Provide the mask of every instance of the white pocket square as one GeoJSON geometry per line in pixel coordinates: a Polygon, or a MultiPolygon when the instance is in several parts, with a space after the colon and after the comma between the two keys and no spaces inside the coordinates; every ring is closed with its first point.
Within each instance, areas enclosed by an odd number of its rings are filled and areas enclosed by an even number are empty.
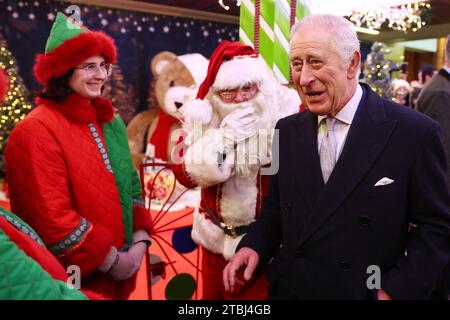
{"type": "Polygon", "coordinates": [[[391,179],[386,177],[384,177],[378,181],[374,186],[383,186],[391,184],[395,181],[391,179]]]}

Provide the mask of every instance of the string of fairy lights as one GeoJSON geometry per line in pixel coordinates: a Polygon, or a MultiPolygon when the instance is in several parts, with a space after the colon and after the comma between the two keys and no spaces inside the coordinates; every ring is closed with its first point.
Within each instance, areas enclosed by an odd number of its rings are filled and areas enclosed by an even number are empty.
{"type": "Polygon", "coordinates": [[[0,178],[2,175],[4,167],[3,153],[9,134],[16,124],[25,117],[28,112],[32,109],[32,105],[27,101],[27,90],[21,82],[17,75],[17,68],[12,53],[8,50],[0,43],[0,68],[4,70],[9,79],[9,89],[4,100],[0,105],[0,178]]]}
{"type": "MultiPolygon", "coordinates": [[[[28,103],[25,100],[24,88],[22,84],[18,83],[16,73],[15,62],[11,53],[6,48],[2,47],[0,49],[0,55],[3,61],[0,60],[0,66],[5,72],[9,79],[10,83],[9,90],[3,103],[0,108],[1,115],[0,120],[1,129],[3,132],[3,127],[7,122],[12,120],[15,124],[25,117],[26,113],[33,107],[28,103]],[[20,108],[16,108],[20,105],[20,108]]],[[[0,135],[0,142],[2,138],[0,135]]]]}

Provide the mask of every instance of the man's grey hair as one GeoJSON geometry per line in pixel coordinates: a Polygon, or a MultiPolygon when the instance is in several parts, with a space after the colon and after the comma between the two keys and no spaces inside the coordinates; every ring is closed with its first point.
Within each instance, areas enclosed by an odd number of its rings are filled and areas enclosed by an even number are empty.
{"type": "Polygon", "coordinates": [[[330,38],[332,42],[332,47],[345,63],[350,63],[353,56],[356,51],[360,51],[360,43],[357,37],[357,35],[353,28],[353,24],[346,19],[340,16],[329,14],[312,14],[303,18],[295,24],[293,26],[291,30],[291,47],[294,34],[298,32],[301,29],[307,28],[311,32],[320,28],[324,29],[328,33],[330,34],[330,38]]]}
{"type": "Polygon", "coordinates": [[[445,60],[448,66],[449,64],[450,66],[450,33],[447,37],[445,48],[445,60]]]}

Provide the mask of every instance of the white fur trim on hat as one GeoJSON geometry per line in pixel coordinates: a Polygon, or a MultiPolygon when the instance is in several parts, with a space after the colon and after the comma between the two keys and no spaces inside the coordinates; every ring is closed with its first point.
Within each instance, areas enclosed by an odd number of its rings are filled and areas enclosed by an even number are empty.
{"type": "Polygon", "coordinates": [[[202,83],[206,76],[208,67],[208,61],[205,57],[200,54],[196,53],[188,54],[178,56],[178,59],[185,65],[192,75],[198,87],[202,83]]]}
{"type": "Polygon", "coordinates": [[[218,72],[213,85],[212,86],[214,90],[230,89],[242,86],[248,83],[263,81],[271,77],[269,69],[261,57],[256,58],[252,57],[239,57],[232,60],[224,62],[221,66],[218,72]]]}
{"type": "Polygon", "coordinates": [[[208,124],[211,120],[213,110],[208,100],[195,99],[187,102],[181,109],[180,107],[180,112],[181,112],[185,122],[190,123],[208,124]]]}

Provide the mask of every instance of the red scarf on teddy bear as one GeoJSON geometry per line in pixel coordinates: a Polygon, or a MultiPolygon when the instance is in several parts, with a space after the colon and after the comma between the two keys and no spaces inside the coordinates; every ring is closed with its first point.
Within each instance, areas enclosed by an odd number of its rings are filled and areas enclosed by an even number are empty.
{"type": "Polygon", "coordinates": [[[161,110],[159,110],[158,117],[158,122],[155,130],[149,139],[149,143],[155,147],[155,158],[163,160],[168,162],[168,150],[170,135],[170,130],[173,124],[178,123],[180,120],[167,114],[161,110]]]}

